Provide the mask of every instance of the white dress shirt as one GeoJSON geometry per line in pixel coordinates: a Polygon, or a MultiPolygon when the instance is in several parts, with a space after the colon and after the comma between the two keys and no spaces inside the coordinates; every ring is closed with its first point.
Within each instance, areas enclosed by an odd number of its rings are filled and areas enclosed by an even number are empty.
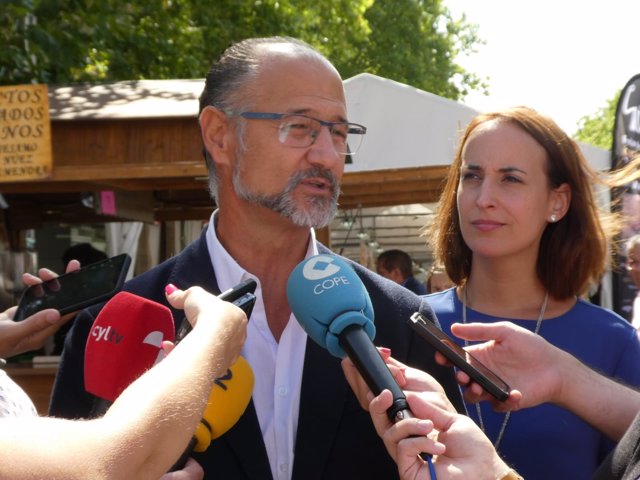
{"type": "MultiPolygon", "coordinates": [[[[220,292],[224,291],[245,280],[252,278],[257,282],[256,301],[248,325],[247,338],[241,353],[251,366],[255,377],[255,383],[252,396],[274,480],[290,480],[292,472],[299,410],[300,394],[307,336],[292,313],[278,343],[273,336],[267,322],[260,281],[253,275],[240,267],[220,243],[215,232],[215,211],[211,216],[206,235],[207,244],[220,292]]],[[[305,259],[317,254],[314,230],[310,229],[310,239],[305,259]]]]}

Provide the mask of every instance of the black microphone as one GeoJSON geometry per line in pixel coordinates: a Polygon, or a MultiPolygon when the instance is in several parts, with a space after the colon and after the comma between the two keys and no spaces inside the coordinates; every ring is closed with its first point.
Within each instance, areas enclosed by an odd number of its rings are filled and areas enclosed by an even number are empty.
{"type": "Polygon", "coordinates": [[[410,411],[404,394],[371,340],[375,337],[374,314],[370,298],[360,279],[352,268],[338,257],[331,255],[318,255],[307,259],[295,267],[288,280],[287,295],[290,306],[296,318],[308,335],[317,343],[338,358],[349,357],[371,390],[376,396],[386,389],[391,391],[393,398],[392,406],[387,410],[388,417],[395,422],[413,416],[410,411]]]}
{"type": "MultiPolygon", "coordinates": [[[[385,389],[390,390],[393,398],[392,406],[387,409],[387,415],[394,422],[413,417],[404,394],[371,340],[375,337],[374,314],[369,295],[361,280],[350,266],[338,257],[331,255],[321,254],[306,259],[294,268],[287,282],[287,296],[289,304],[296,318],[307,334],[317,343],[339,359],[346,355],[350,358],[374,395],[378,395],[385,389]]],[[[436,480],[436,474],[431,455],[421,452],[420,457],[429,464],[431,479],[436,480]]]]}

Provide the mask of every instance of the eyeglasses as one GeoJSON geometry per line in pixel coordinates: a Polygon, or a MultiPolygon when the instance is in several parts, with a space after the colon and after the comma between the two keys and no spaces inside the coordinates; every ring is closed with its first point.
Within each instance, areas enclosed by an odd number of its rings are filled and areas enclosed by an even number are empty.
{"type": "Polygon", "coordinates": [[[281,144],[296,148],[307,148],[314,144],[320,133],[321,127],[326,126],[329,130],[336,153],[353,155],[357,152],[367,131],[366,127],[359,124],[347,122],[334,122],[324,121],[316,118],[301,114],[272,113],[260,112],[244,112],[236,114],[246,119],[267,120],[279,120],[278,138],[281,144]]]}

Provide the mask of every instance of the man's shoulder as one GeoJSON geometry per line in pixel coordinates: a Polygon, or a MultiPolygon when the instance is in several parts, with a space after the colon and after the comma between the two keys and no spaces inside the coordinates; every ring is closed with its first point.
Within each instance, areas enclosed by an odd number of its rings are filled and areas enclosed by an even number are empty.
{"type": "Polygon", "coordinates": [[[393,281],[388,279],[365,267],[353,262],[353,268],[362,280],[372,298],[375,296],[384,299],[399,303],[417,304],[421,303],[420,297],[408,289],[400,285],[393,281]]]}
{"type": "Polygon", "coordinates": [[[405,288],[406,288],[418,295],[423,295],[427,294],[426,286],[421,282],[417,279],[412,276],[406,279],[404,283],[405,288]]]}
{"type": "Polygon", "coordinates": [[[159,290],[163,297],[166,284],[171,283],[180,288],[185,289],[194,285],[199,285],[209,290],[215,278],[211,261],[204,237],[202,236],[180,252],[159,264],[129,280],[125,285],[124,290],[145,296],[149,294],[156,294],[159,290]]]}
{"type": "Polygon", "coordinates": [[[169,280],[172,275],[176,261],[174,257],[153,267],[145,272],[141,273],[125,283],[123,290],[137,295],[153,299],[155,297],[159,296],[158,291],[164,292],[164,288],[168,283],[172,283],[181,288],[185,288],[177,282],[173,282],[169,280]]]}

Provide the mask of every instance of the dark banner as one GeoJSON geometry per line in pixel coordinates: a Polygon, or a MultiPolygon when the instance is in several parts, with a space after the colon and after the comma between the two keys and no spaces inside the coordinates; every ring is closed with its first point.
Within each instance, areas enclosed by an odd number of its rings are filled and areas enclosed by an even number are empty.
{"type": "MultiPolygon", "coordinates": [[[[633,302],[638,288],[633,282],[625,266],[626,262],[626,254],[624,246],[631,237],[640,234],[640,181],[634,181],[614,191],[613,196],[614,208],[621,212],[625,220],[620,243],[623,247],[614,260],[613,279],[613,307],[615,311],[629,320],[632,318],[633,302]]],[[[636,155],[640,154],[640,73],[630,79],[621,92],[616,111],[612,150],[612,169],[616,169],[625,165],[636,155]]]]}

